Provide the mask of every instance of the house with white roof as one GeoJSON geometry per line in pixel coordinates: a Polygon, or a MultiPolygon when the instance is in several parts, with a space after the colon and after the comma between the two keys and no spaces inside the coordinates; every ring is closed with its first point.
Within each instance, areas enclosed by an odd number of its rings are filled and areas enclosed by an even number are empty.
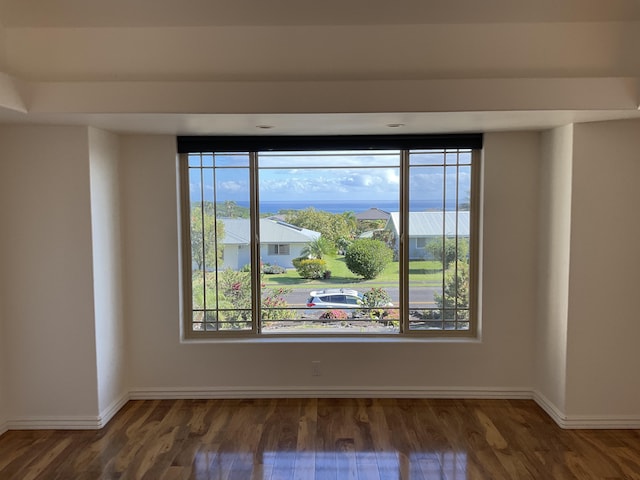
{"type": "MultiPolygon", "coordinates": [[[[454,237],[469,238],[470,226],[470,217],[468,211],[430,211],[428,212],[409,212],[409,256],[410,260],[432,259],[431,255],[426,248],[427,244],[434,239],[445,237],[454,237]]],[[[400,212],[392,212],[384,229],[394,232],[396,251],[399,247],[400,212]]]]}
{"type": "MultiPolygon", "coordinates": [[[[260,219],[260,255],[263,263],[281,266],[285,268],[293,268],[292,260],[300,256],[303,249],[311,242],[319,238],[321,234],[318,232],[298,227],[276,219],[266,219],[260,219]]],[[[249,219],[237,218],[224,218],[220,220],[224,223],[223,254],[223,269],[230,268],[236,270],[250,263],[250,226],[249,219]]]]}

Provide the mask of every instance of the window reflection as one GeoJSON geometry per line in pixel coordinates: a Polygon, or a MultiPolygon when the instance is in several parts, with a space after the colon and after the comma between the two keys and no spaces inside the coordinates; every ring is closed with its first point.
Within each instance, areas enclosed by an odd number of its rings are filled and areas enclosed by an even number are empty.
{"type": "Polygon", "coordinates": [[[216,451],[214,445],[212,451],[201,451],[196,453],[192,475],[195,479],[204,474],[204,478],[226,478],[230,475],[239,478],[268,479],[274,477],[310,479],[317,478],[354,478],[467,480],[467,454],[463,452],[444,451],[436,452],[410,452],[408,456],[402,453],[385,451],[354,451],[352,442],[342,442],[341,448],[335,451],[271,451],[260,453],[216,451]]]}

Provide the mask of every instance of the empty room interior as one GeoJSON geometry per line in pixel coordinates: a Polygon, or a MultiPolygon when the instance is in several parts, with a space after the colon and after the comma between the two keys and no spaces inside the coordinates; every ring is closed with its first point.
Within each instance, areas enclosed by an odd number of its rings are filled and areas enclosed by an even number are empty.
{"type": "MultiPolygon", "coordinates": [[[[517,401],[541,414],[558,432],[592,429],[628,432],[640,449],[640,319],[635,301],[639,292],[640,193],[640,3],[635,0],[543,0],[532,2],[453,0],[351,1],[259,0],[114,0],[107,2],[76,0],[0,0],[0,442],[16,432],[104,431],[121,413],[135,415],[138,401],[187,401],[209,399],[314,401],[324,409],[353,399],[490,401],[491,409],[517,401]],[[474,270],[474,327],[464,335],[185,335],[183,248],[178,137],[386,137],[473,135],[482,141],[478,149],[474,270]]],[[[11,463],[0,449],[0,472],[11,463]]]]}

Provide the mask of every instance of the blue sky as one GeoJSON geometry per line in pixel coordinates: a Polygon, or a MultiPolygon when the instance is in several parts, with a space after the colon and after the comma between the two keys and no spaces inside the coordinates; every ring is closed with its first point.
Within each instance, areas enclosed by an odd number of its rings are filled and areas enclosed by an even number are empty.
{"type": "MultiPolygon", "coordinates": [[[[400,184],[399,152],[381,152],[333,153],[329,154],[260,154],[259,187],[261,201],[306,201],[314,202],[331,201],[367,201],[371,200],[390,201],[398,199],[400,184]],[[294,164],[297,168],[287,168],[294,164]]],[[[249,202],[249,168],[217,168],[216,173],[216,192],[218,201],[232,200],[242,202],[249,202]]],[[[411,168],[410,186],[411,198],[417,200],[442,200],[444,167],[425,166],[411,168]]],[[[469,193],[470,167],[460,167],[458,181],[461,198],[469,193]]],[[[447,167],[447,200],[455,200],[456,188],[455,167],[447,167]]],[[[204,169],[205,199],[213,201],[213,172],[204,169]]],[[[191,173],[192,200],[199,200],[200,176],[191,173]]],[[[247,165],[246,161],[217,160],[217,165],[247,165]]],[[[434,161],[442,162],[442,155],[436,155],[434,161]]]]}

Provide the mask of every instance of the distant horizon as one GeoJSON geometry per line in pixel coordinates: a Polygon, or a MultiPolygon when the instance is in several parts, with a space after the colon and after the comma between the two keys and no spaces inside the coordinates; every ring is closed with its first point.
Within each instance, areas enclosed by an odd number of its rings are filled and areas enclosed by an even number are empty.
{"type": "MultiPolygon", "coordinates": [[[[260,201],[260,210],[264,213],[276,213],[283,210],[301,210],[311,207],[331,213],[336,213],[351,212],[358,213],[373,208],[377,208],[388,213],[400,211],[399,200],[385,200],[375,199],[367,200],[355,199],[353,200],[312,200],[300,201],[296,200],[284,201],[276,201],[272,200],[264,201],[260,201]]],[[[436,201],[430,200],[417,200],[409,203],[411,211],[442,210],[443,200],[436,201]]],[[[447,202],[447,210],[455,209],[455,201],[447,202]]],[[[236,202],[239,206],[248,207],[248,202],[236,202]]]]}

